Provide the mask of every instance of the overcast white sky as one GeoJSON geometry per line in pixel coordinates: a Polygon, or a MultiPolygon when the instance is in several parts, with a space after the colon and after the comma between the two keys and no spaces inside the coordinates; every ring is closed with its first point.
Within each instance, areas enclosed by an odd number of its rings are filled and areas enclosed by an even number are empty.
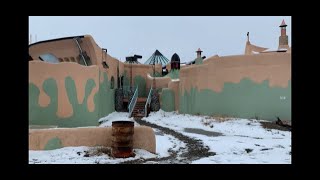
{"type": "Polygon", "coordinates": [[[100,47],[107,48],[110,55],[124,61],[126,56],[137,54],[144,57],[138,61],[144,63],[151,55],[157,49],[170,60],[172,55],[176,53],[180,56],[181,62],[187,62],[195,59],[196,55],[195,51],[200,47],[203,51],[203,55],[209,57],[217,54],[220,56],[243,54],[245,46],[247,32],[250,32],[250,42],[256,45],[273,49],[277,49],[280,34],[280,30],[279,26],[284,18],[287,25],[287,34],[289,37],[289,46],[291,46],[291,16],[29,16],[29,32],[33,37],[37,36],[37,41],[45,40],[64,37],[90,34],[100,47]]]}

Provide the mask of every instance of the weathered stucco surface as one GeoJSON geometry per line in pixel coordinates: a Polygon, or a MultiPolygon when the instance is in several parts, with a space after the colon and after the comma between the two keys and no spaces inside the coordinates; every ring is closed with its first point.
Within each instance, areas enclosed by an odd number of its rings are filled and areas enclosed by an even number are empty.
{"type": "Polygon", "coordinates": [[[265,53],[261,54],[219,57],[215,56],[206,60],[203,65],[194,65],[180,70],[180,88],[179,113],[185,113],[196,114],[221,115],[248,118],[252,118],[257,117],[261,119],[271,120],[275,120],[278,115],[281,119],[291,120],[291,53],[265,53]]]}
{"type": "MultiPolygon", "coordinates": [[[[68,128],[46,129],[29,129],[29,150],[44,150],[55,149],[63,147],[74,146],[87,146],[91,147],[96,146],[103,146],[110,147],[112,144],[112,127],[103,128],[101,127],[97,127],[93,128],[68,128]]],[[[156,153],[156,140],[154,132],[152,128],[144,126],[134,127],[133,144],[133,148],[137,148],[144,149],[152,153],[156,153]]]]}

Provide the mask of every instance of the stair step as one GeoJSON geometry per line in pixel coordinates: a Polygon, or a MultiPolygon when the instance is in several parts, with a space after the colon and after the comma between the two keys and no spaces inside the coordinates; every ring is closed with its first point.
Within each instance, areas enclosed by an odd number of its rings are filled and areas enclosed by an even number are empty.
{"type": "Polygon", "coordinates": [[[131,115],[134,117],[144,117],[144,115],[142,114],[139,114],[135,115],[131,115]]]}

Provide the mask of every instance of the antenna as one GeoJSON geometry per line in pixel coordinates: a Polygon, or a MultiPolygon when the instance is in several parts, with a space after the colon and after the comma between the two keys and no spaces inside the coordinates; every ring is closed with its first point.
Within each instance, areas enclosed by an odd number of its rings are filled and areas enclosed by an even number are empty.
{"type": "Polygon", "coordinates": [[[32,34],[30,34],[29,43],[30,45],[32,42],[32,34]]]}
{"type": "Polygon", "coordinates": [[[35,35],[35,42],[37,42],[37,35],[35,35]]]}

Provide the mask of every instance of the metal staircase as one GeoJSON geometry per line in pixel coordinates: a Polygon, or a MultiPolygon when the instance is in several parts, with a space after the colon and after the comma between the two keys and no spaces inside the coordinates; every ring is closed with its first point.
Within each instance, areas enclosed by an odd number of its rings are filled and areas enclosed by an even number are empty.
{"type": "Polygon", "coordinates": [[[148,96],[147,98],[142,97],[138,97],[138,87],[137,87],[134,94],[128,107],[129,113],[129,117],[139,118],[140,119],[144,117],[147,117],[150,111],[150,106],[151,98],[152,86],[149,91],[148,96]]]}
{"type": "Polygon", "coordinates": [[[145,117],[145,110],[146,98],[139,98],[138,97],[137,102],[134,108],[132,113],[132,117],[137,118],[141,118],[145,117]]]}

